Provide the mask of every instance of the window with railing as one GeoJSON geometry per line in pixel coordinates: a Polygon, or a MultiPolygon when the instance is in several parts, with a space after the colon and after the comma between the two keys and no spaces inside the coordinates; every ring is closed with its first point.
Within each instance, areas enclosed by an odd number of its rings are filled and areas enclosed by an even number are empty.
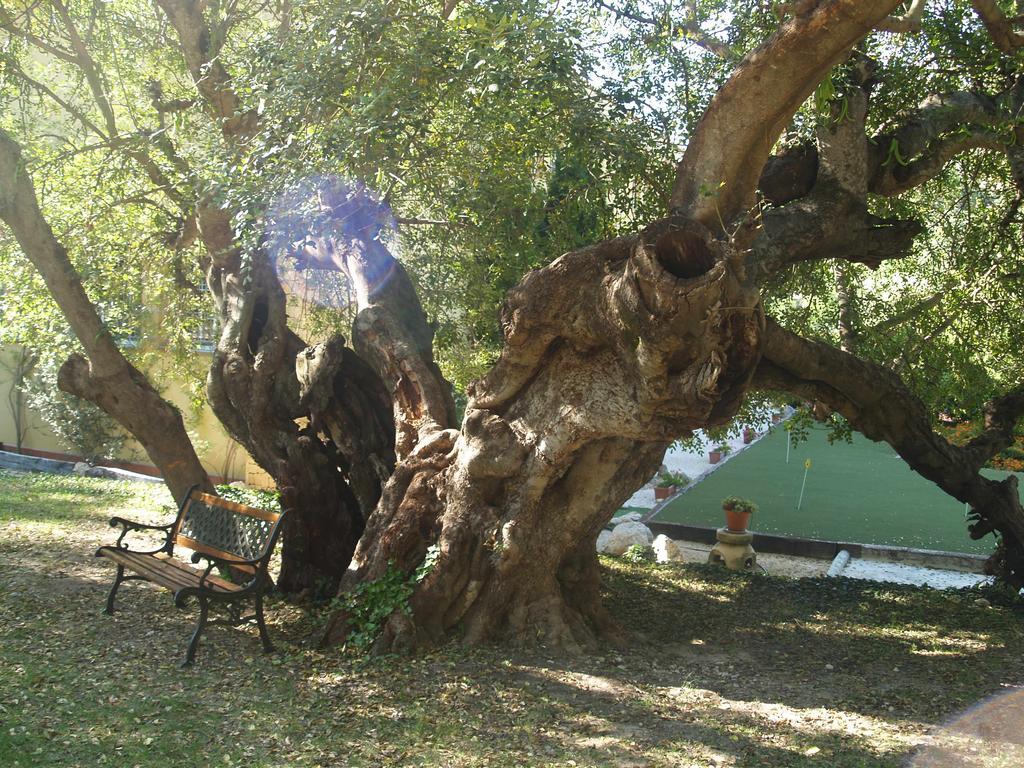
{"type": "Polygon", "coordinates": [[[194,333],[194,340],[198,351],[207,353],[211,353],[215,350],[220,333],[220,318],[216,316],[210,316],[203,322],[198,327],[194,333]]]}

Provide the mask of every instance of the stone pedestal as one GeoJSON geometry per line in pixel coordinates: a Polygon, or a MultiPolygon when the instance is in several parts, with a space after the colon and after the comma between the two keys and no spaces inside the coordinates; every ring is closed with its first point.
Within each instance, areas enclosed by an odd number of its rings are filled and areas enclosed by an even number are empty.
{"type": "Polygon", "coordinates": [[[752,571],[756,566],[756,553],[752,546],[753,533],[749,531],[735,532],[724,527],[718,529],[716,533],[717,542],[710,552],[708,562],[722,564],[731,570],[738,571],[752,571]]]}

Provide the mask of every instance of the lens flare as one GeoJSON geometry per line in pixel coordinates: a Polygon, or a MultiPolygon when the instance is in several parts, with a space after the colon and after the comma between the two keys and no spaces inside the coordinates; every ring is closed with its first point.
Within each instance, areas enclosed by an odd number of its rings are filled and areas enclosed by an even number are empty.
{"type": "Polygon", "coordinates": [[[269,208],[266,217],[266,247],[285,291],[303,301],[333,308],[343,308],[352,303],[351,271],[357,268],[359,273],[354,282],[366,289],[370,297],[381,289],[393,273],[395,263],[386,244],[395,239],[396,224],[390,208],[362,183],[350,183],[332,175],[300,179],[280,193],[269,208]]]}
{"type": "Polygon", "coordinates": [[[1024,688],[1014,687],[979,702],[932,734],[927,745],[922,746],[907,764],[911,768],[964,768],[968,766],[1024,766],[1024,688]]]}

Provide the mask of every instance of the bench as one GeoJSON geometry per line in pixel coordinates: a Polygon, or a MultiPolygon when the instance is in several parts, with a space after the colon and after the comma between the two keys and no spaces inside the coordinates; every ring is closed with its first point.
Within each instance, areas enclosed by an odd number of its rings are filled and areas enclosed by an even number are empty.
{"type": "Polygon", "coordinates": [[[175,521],[166,525],[148,525],[113,516],[110,526],[123,529],[114,545],[100,547],[94,555],[111,559],[117,566],[116,577],[108,595],[105,614],[113,614],[115,596],[122,582],[133,579],[148,581],[173,591],[176,607],[183,608],[192,597],[198,600],[200,613],[197,625],[188,645],[183,667],[192,666],[200,637],[205,627],[220,624],[236,626],[255,620],[265,652],[273,650],[263,617],[263,597],[273,584],[268,567],[284,514],[250,507],[199,491],[193,486],[182,503],[175,521]],[[124,538],[134,531],[165,531],[166,539],[160,548],[147,551],[130,550],[124,538]],[[174,558],[175,545],[192,550],[191,563],[207,562],[204,570],[194,568],[174,558]],[[210,604],[222,605],[226,609],[227,618],[208,620],[210,604]],[[211,573],[214,568],[226,569],[235,579],[225,579],[211,573]],[[242,605],[253,600],[254,614],[242,616],[242,605]]]}

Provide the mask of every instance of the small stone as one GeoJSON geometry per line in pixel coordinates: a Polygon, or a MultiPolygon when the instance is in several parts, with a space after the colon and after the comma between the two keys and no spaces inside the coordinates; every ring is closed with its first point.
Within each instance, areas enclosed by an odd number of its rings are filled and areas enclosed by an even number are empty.
{"type": "Polygon", "coordinates": [[[74,465],[72,470],[73,474],[81,476],[85,476],[89,471],[92,467],[88,463],[84,462],[76,462],[74,465]]]}
{"type": "Polygon", "coordinates": [[[828,671],[832,671],[834,670],[834,666],[831,664],[827,664],[826,663],[825,668],[828,671]]]}
{"type": "Polygon", "coordinates": [[[811,747],[804,751],[804,756],[812,756],[820,752],[820,748],[815,746],[816,747],[811,747]]]}
{"type": "Polygon", "coordinates": [[[974,604],[980,607],[986,608],[991,607],[991,603],[987,599],[983,598],[979,598],[974,601],[974,604]]]}
{"type": "Polygon", "coordinates": [[[83,474],[88,477],[112,479],[118,479],[118,475],[116,471],[104,467],[96,466],[92,466],[83,474]]]}
{"type": "Polygon", "coordinates": [[[596,543],[596,549],[598,553],[607,553],[607,544],[612,535],[612,532],[607,530],[602,530],[598,535],[596,543]]]}
{"type": "Polygon", "coordinates": [[[605,540],[604,552],[611,555],[620,556],[632,545],[637,544],[650,547],[655,537],[648,527],[638,522],[627,522],[616,525],[609,538],[605,540]]]}
{"type": "Polygon", "coordinates": [[[664,534],[659,534],[654,540],[652,545],[655,552],[656,558],[658,563],[675,562],[679,562],[684,560],[682,551],[678,544],[664,534]]]}

